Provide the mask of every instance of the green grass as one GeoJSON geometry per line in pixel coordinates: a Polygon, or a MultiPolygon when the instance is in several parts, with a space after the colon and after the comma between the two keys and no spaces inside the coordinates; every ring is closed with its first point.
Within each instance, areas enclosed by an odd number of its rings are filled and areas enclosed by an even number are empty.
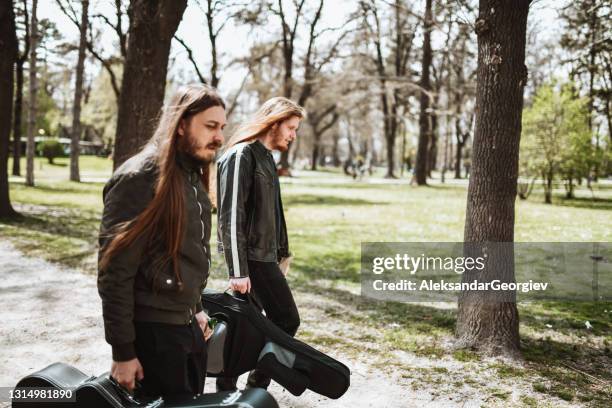
{"type": "MultiPolygon", "coordinates": [[[[338,169],[327,169],[323,172],[296,172],[296,178],[283,181],[283,195],[291,247],[295,257],[289,278],[296,291],[320,294],[354,306],[354,313],[340,314],[334,310],[326,310],[326,317],[351,323],[358,327],[365,323],[377,329],[380,354],[400,350],[435,359],[447,358],[465,365],[484,364],[479,355],[469,350],[452,350],[448,345],[452,339],[455,323],[455,310],[408,303],[383,302],[366,299],[359,295],[360,242],[386,241],[441,242],[462,241],[467,191],[465,184],[450,184],[419,187],[386,183],[380,178],[374,183],[347,180],[338,169]]],[[[612,339],[612,304],[587,302],[533,302],[519,305],[524,369],[499,363],[488,368],[498,378],[529,378],[536,392],[554,396],[570,401],[601,405],[611,400],[612,368],[610,346],[612,339]],[[585,327],[585,321],[591,322],[592,330],[585,327]]],[[[0,220],[0,237],[8,238],[24,252],[94,273],[103,182],[111,173],[111,161],[103,158],[82,157],[81,168],[86,183],[69,183],[67,159],[58,159],[55,166],[38,159],[36,165],[36,188],[24,187],[23,178],[11,177],[11,199],[23,216],[16,220],[0,220]]],[[[516,200],[515,241],[535,242],[612,241],[612,191],[606,183],[594,184],[595,201],[585,186],[577,188],[577,199],[565,200],[561,190],[556,191],[553,205],[544,205],[538,190],[526,201],[516,200]]],[[[315,345],[353,347],[334,336],[306,335],[315,345]]],[[[225,277],[224,261],[217,255],[213,260],[213,276],[225,277]]],[[[508,398],[508,392],[491,388],[490,397],[499,401],[508,398]]],[[[528,406],[533,405],[533,398],[525,396],[522,402],[528,406]]],[[[438,369],[435,375],[445,375],[438,369]]],[[[363,336],[356,339],[373,340],[363,336]]]]}

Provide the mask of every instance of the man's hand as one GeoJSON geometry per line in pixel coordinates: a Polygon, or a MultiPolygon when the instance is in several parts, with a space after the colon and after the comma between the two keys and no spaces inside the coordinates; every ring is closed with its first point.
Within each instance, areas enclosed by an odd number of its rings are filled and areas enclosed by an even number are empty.
{"type": "Polygon", "coordinates": [[[131,360],[119,362],[113,361],[111,368],[111,376],[122,386],[131,392],[135,387],[135,383],[136,379],[140,381],[144,378],[143,368],[136,357],[131,360]]]}
{"type": "Polygon", "coordinates": [[[208,325],[209,316],[203,311],[201,311],[195,315],[195,317],[201,330],[204,335],[205,340],[209,339],[213,332],[212,331],[208,325]]]}
{"type": "Polygon", "coordinates": [[[288,275],[290,264],[293,258],[293,256],[288,256],[290,257],[283,257],[279,263],[279,267],[284,276],[288,275]]]}
{"type": "Polygon", "coordinates": [[[250,292],[251,288],[251,284],[250,279],[249,277],[246,277],[242,278],[230,278],[230,289],[240,292],[242,294],[250,292]]]}

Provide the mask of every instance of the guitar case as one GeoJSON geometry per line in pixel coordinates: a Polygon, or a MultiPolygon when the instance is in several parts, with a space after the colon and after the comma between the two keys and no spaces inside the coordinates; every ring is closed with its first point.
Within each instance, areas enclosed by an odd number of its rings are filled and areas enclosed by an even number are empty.
{"type": "Polygon", "coordinates": [[[336,400],[346,392],[350,384],[350,370],[346,365],[315,349],[307,344],[288,335],[260,312],[250,295],[245,298],[237,297],[225,292],[215,292],[207,289],[203,291],[202,301],[203,307],[211,318],[215,318],[220,322],[213,328],[213,334],[208,342],[208,351],[207,376],[218,377],[235,377],[256,368],[260,369],[294,395],[299,396],[307,389],[336,400]]]}
{"type": "Polygon", "coordinates": [[[60,400],[21,401],[14,398],[11,403],[13,408],[40,408],[44,407],[61,408],[133,408],[137,407],[146,408],[216,408],[221,407],[228,408],[280,408],[274,398],[266,390],[255,388],[242,391],[224,392],[205,394],[183,400],[165,401],[161,398],[145,400],[137,398],[118,385],[109,377],[107,373],[100,376],[88,376],[76,368],[64,363],[58,362],[25,377],[18,382],[15,388],[17,394],[24,395],[27,391],[42,388],[47,389],[72,390],[71,400],[59,401],[60,400]]]}

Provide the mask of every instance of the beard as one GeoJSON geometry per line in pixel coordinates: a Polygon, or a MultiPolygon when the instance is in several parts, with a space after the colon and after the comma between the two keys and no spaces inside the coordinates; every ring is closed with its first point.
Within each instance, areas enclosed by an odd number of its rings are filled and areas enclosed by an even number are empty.
{"type": "Polygon", "coordinates": [[[286,142],[284,137],[281,133],[278,128],[274,129],[272,134],[273,136],[272,140],[274,141],[274,146],[273,150],[276,150],[282,152],[287,151],[289,146],[289,142],[286,142]]]}
{"type": "Polygon", "coordinates": [[[220,148],[221,144],[216,142],[212,142],[206,145],[205,145],[191,137],[184,137],[178,147],[183,152],[195,160],[199,162],[203,165],[206,165],[213,161],[215,157],[216,150],[220,148]]]}

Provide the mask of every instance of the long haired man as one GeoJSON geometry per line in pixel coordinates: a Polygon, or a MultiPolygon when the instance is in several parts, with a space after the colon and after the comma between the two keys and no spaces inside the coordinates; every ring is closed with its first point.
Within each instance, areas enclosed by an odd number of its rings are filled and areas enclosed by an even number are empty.
{"type": "Polygon", "coordinates": [[[101,299],[106,340],[112,347],[111,377],[131,391],[141,379],[144,394],[168,398],[190,396],[202,393],[206,372],[206,339],[211,333],[207,325],[208,317],[201,308],[201,293],[206,284],[210,266],[211,203],[208,197],[208,167],[224,140],[222,131],[226,123],[224,102],[214,89],[203,85],[192,85],[180,89],[163,109],[156,131],[141,151],[120,166],[106,185],[103,192],[104,209],[101,221],[98,284],[101,299]]]}
{"type": "MultiPolygon", "coordinates": [[[[286,226],[281,197],[279,180],[271,150],[286,151],[295,138],[300,122],[306,115],[304,109],[287,98],[277,97],[265,102],[252,119],[240,127],[229,143],[227,149],[217,163],[218,242],[228,264],[230,288],[243,294],[252,290],[262,306],[268,318],[290,335],[295,335],[300,323],[297,307],[285,277],[290,257],[286,226]]],[[[249,387],[267,388],[271,380],[256,369],[250,373],[247,383],[249,387]]],[[[217,378],[217,390],[231,390],[236,388],[236,378],[217,378]]]]}

